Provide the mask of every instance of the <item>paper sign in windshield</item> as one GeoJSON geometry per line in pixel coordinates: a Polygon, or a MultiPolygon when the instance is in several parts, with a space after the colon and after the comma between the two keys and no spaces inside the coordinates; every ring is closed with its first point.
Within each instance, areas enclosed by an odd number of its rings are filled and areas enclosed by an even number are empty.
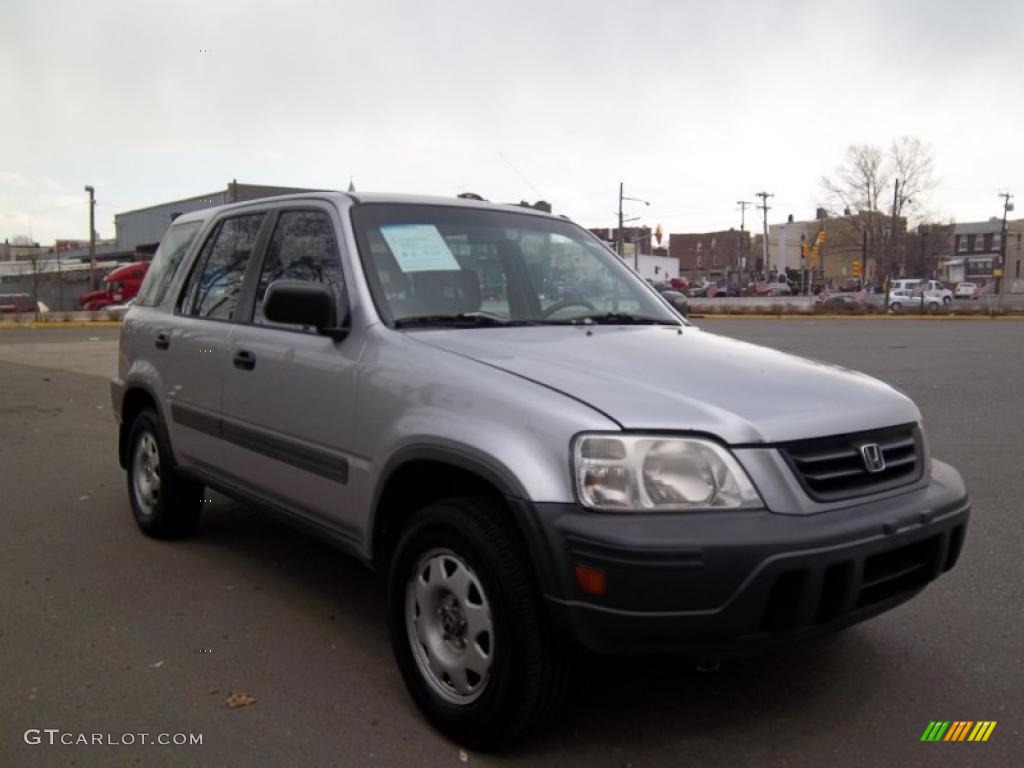
{"type": "Polygon", "coordinates": [[[381,225],[380,231],[403,272],[440,271],[459,270],[460,266],[435,225],[425,224],[381,225]]]}

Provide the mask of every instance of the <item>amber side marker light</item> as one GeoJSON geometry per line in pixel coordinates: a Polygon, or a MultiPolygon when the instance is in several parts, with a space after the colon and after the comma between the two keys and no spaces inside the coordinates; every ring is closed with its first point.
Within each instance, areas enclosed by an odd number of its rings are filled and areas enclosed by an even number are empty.
{"type": "Polygon", "coordinates": [[[576,565],[574,571],[578,585],[584,592],[596,595],[606,595],[606,575],[604,571],[583,565],[576,565]]]}

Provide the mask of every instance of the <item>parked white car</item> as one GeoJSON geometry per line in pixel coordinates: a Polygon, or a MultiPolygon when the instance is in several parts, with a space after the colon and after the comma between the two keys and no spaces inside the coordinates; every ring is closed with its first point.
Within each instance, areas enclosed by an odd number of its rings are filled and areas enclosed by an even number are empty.
{"type": "Polygon", "coordinates": [[[977,298],[978,285],[976,283],[968,282],[960,282],[956,285],[955,294],[955,298],[964,298],[968,299],[977,298]]]}
{"type": "MultiPolygon", "coordinates": [[[[912,295],[923,287],[926,299],[937,298],[942,305],[949,305],[954,299],[954,294],[939,281],[915,278],[893,280],[891,293],[900,290],[912,295]]],[[[916,294],[915,298],[920,299],[920,294],[916,294]]]]}
{"type": "Polygon", "coordinates": [[[907,309],[918,309],[934,312],[940,310],[946,301],[936,292],[927,291],[923,294],[919,293],[915,294],[910,290],[903,288],[891,290],[889,294],[889,307],[890,311],[897,313],[907,309]]]}

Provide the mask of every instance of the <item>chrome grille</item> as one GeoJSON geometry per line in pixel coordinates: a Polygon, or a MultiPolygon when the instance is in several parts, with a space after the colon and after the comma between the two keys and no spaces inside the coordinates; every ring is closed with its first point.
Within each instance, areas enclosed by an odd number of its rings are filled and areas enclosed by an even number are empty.
{"type": "Polygon", "coordinates": [[[875,493],[915,482],[921,477],[923,470],[923,442],[920,430],[915,423],[888,428],[785,443],[778,446],[781,453],[810,497],[818,501],[835,501],[875,493]],[[876,461],[879,457],[884,464],[883,468],[877,469],[876,461]],[[870,446],[878,445],[877,454],[870,446]]]}

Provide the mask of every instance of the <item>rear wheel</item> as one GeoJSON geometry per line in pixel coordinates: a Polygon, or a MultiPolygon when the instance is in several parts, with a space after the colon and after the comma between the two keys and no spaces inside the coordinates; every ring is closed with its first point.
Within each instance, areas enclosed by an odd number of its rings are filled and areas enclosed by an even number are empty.
{"type": "Polygon", "coordinates": [[[415,515],[398,544],[390,569],[388,614],[393,650],[408,690],[424,714],[439,730],[460,743],[483,749],[501,748],[554,713],[566,689],[568,673],[562,650],[546,623],[540,593],[533,580],[527,554],[501,505],[488,499],[450,499],[429,505],[415,515]]]}
{"type": "Polygon", "coordinates": [[[131,426],[128,438],[127,469],[128,492],[133,514],[138,525],[146,534],[158,538],[178,538],[190,534],[198,522],[201,510],[202,485],[184,477],[175,470],[159,417],[152,409],[145,409],[138,414],[131,426]]]}

